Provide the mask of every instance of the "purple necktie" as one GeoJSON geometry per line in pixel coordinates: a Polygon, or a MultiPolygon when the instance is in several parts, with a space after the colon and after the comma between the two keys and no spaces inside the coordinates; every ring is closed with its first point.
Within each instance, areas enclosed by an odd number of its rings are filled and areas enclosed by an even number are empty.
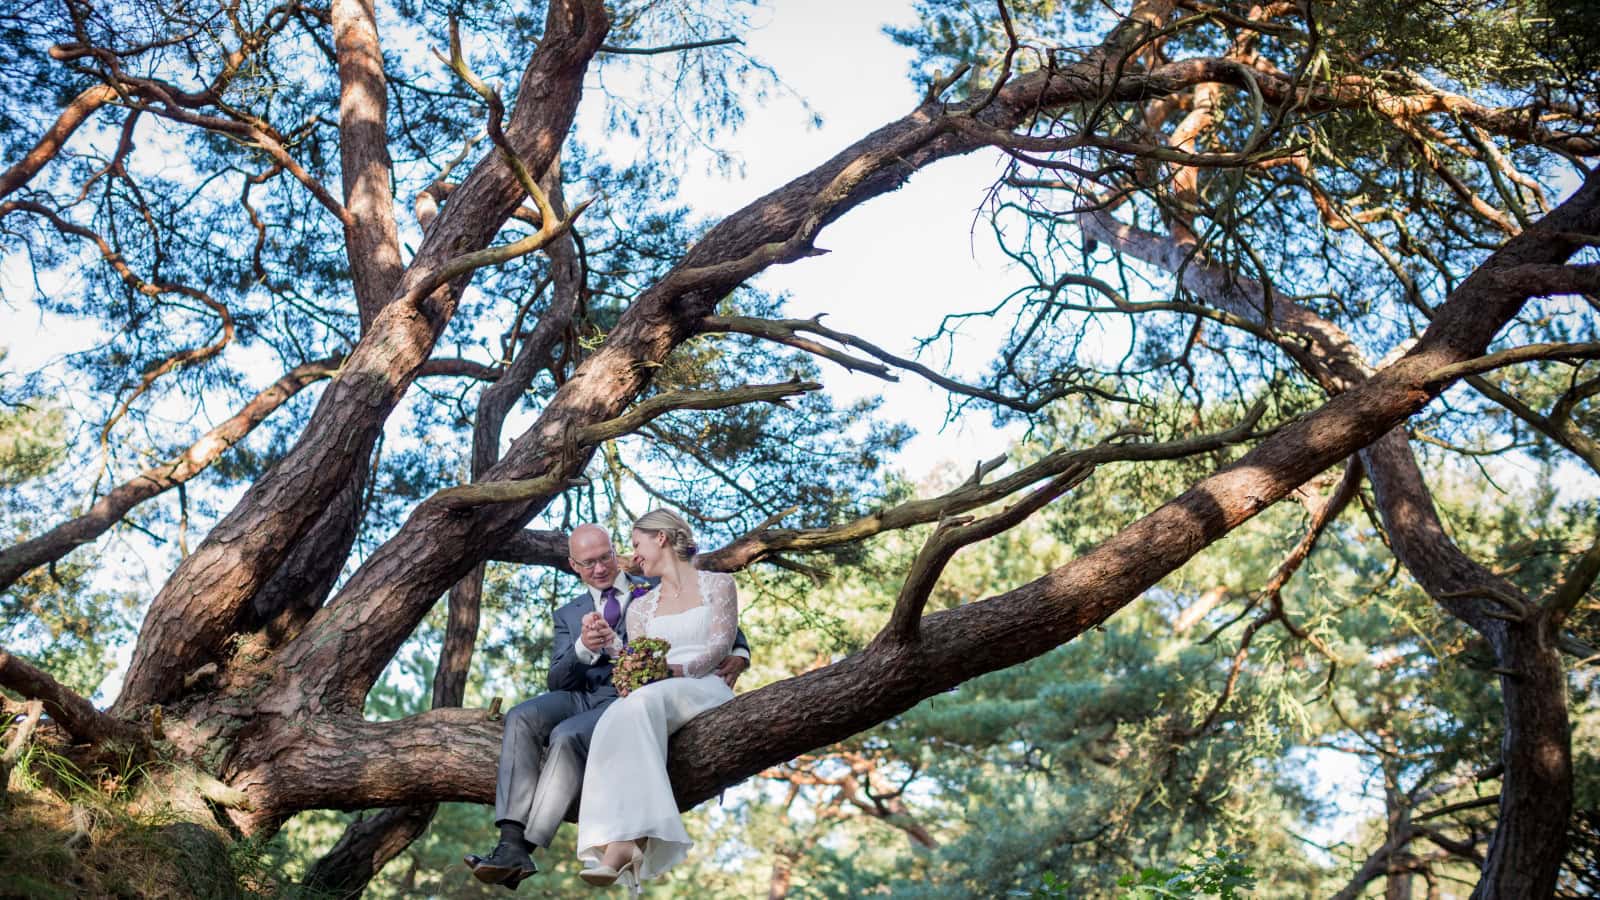
{"type": "Polygon", "coordinates": [[[619,593],[615,587],[609,587],[601,593],[605,601],[603,609],[603,617],[608,626],[615,630],[621,618],[621,611],[618,597],[619,593]]]}

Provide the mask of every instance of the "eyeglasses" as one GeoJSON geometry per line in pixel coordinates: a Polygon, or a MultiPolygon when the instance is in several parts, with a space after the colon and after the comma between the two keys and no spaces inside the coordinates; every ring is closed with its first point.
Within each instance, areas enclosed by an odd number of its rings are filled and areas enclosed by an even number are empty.
{"type": "Polygon", "coordinates": [[[569,560],[573,564],[575,568],[587,571],[614,560],[616,556],[614,551],[609,551],[602,555],[588,560],[577,560],[573,559],[569,560]]]}

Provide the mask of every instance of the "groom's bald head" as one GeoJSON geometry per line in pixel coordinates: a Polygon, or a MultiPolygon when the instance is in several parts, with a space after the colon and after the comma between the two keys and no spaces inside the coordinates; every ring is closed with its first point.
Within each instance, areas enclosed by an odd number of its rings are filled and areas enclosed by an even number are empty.
{"type": "Polygon", "coordinates": [[[568,539],[569,564],[586,584],[602,590],[611,586],[615,580],[618,572],[618,560],[614,552],[609,534],[598,525],[585,523],[574,528],[568,539]]]}

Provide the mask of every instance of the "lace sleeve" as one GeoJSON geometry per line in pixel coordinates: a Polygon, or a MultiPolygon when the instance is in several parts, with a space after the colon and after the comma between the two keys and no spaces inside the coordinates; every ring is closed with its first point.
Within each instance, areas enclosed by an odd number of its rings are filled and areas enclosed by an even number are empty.
{"type": "Polygon", "coordinates": [[[729,653],[733,646],[738,627],[738,611],[736,587],[733,577],[724,573],[701,573],[701,586],[705,601],[710,608],[707,649],[700,655],[683,663],[684,674],[689,677],[699,677],[711,673],[729,653]]]}

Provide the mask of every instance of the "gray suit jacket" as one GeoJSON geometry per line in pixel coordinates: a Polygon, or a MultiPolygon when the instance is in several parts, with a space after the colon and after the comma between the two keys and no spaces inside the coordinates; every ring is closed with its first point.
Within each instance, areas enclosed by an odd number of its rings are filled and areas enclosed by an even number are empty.
{"type": "MultiPolygon", "coordinates": [[[[611,682],[612,660],[603,652],[592,665],[584,663],[575,652],[576,640],[581,635],[583,617],[594,610],[592,597],[587,588],[555,612],[553,654],[547,680],[550,691],[573,691],[603,696],[616,696],[611,682]]],[[[741,628],[736,635],[734,647],[750,652],[746,638],[741,628]]],[[[630,589],[650,585],[631,576],[625,576],[630,589]]],[[[627,603],[623,604],[623,618],[616,630],[626,640],[625,628],[627,603]]]]}

